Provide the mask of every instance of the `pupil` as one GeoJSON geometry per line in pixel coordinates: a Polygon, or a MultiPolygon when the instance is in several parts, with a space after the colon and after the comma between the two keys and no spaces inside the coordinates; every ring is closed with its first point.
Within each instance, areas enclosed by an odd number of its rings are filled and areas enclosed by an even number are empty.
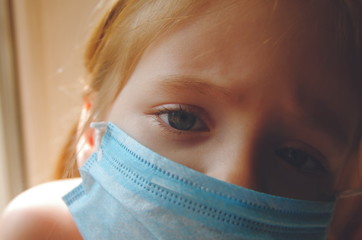
{"type": "Polygon", "coordinates": [[[277,155],[282,158],[286,161],[293,165],[297,167],[303,167],[308,158],[308,156],[304,153],[301,151],[294,149],[280,149],[278,150],[277,151],[277,155]]]}
{"type": "Polygon", "coordinates": [[[179,130],[187,130],[191,129],[194,125],[196,121],[196,117],[192,114],[179,111],[175,111],[168,114],[168,121],[171,127],[172,127],[179,130]]]}

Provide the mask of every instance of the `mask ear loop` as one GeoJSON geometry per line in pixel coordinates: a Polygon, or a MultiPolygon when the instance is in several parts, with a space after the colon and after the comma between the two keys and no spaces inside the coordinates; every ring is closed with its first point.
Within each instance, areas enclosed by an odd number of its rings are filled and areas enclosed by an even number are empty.
{"type": "Polygon", "coordinates": [[[92,122],[91,124],[90,122],[90,127],[95,129],[95,150],[97,153],[97,161],[100,161],[102,158],[101,139],[101,136],[104,130],[107,126],[107,123],[105,122],[92,122]]]}
{"type": "Polygon", "coordinates": [[[342,199],[346,198],[353,197],[360,195],[362,195],[362,189],[350,189],[352,190],[348,190],[344,191],[337,195],[337,199],[342,199]]]}

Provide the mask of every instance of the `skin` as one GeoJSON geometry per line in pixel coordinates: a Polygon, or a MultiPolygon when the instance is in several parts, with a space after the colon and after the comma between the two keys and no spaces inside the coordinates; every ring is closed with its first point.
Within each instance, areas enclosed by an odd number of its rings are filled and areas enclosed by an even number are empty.
{"type": "MultiPolygon", "coordinates": [[[[339,48],[332,39],[336,37],[328,26],[329,20],[333,12],[324,9],[325,16],[321,17],[320,13],[323,6],[316,6],[315,14],[306,11],[305,1],[286,1],[278,6],[265,4],[240,3],[232,5],[213,5],[196,19],[159,38],[145,52],[128,82],[117,98],[106,120],[113,122],[138,141],[162,155],[210,176],[241,186],[275,195],[302,199],[326,201],[335,193],[335,183],[347,161],[352,161],[356,150],[353,146],[360,112],[358,93],[354,84],[356,77],[347,56],[334,50],[339,48]],[[286,149],[298,150],[294,155],[299,157],[302,151],[302,163],[297,166],[291,159],[277,152],[286,149]],[[187,131],[174,128],[188,122],[190,117],[195,121],[187,131]],[[180,113],[187,117],[185,122],[178,117],[180,113]],[[315,31],[309,26],[320,26],[315,31]],[[173,113],[176,117],[170,118],[173,113]]],[[[0,233],[6,234],[5,240],[24,239],[81,239],[66,207],[59,198],[76,184],[72,181],[52,183],[46,187],[33,189],[13,202],[3,218],[0,233]],[[41,200],[45,197],[47,204],[29,203],[29,199],[41,200]],[[49,225],[53,227],[50,236],[49,225]]],[[[89,145],[79,161],[81,165],[93,147],[92,131],[88,130],[84,138],[89,145]]]]}
{"type": "Polygon", "coordinates": [[[82,238],[66,206],[61,198],[69,191],[80,183],[80,179],[72,179],[68,180],[56,181],[40,185],[28,190],[20,195],[12,201],[2,214],[0,221],[0,239],[5,240],[77,240],[81,240],[82,238]]]}

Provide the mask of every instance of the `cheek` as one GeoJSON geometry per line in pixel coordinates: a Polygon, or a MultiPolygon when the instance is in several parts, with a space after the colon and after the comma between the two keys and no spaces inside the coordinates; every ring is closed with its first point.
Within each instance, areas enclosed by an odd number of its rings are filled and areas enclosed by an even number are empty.
{"type": "Polygon", "coordinates": [[[120,93],[114,103],[106,119],[108,121],[113,123],[123,130],[129,135],[144,145],[144,139],[147,132],[144,125],[144,115],[142,109],[142,105],[140,105],[140,100],[144,95],[143,88],[139,87],[136,81],[130,80],[129,82],[120,93]]]}
{"type": "Polygon", "coordinates": [[[362,239],[362,215],[360,214],[362,211],[362,196],[355,196],[357,197],[348,198],[339,200],[336,207],[335,214],[332,224],[333,233],[337,236],[343,236],[343,239],[362,239]]]}
{"type": "Polygon", "coordinates": [[[110,110],[106,119],[106,120],[116,124],[116,125],[120,127],[124,130],[126,130],[127,126],[127,124],[131,123],[130,119],[134,114],[135,110],[134,105],[137,98],[137,92],[135,91],[131,91],[133,90],[130,83],[127,83],[126,85],[117,97],[110,110]]]}

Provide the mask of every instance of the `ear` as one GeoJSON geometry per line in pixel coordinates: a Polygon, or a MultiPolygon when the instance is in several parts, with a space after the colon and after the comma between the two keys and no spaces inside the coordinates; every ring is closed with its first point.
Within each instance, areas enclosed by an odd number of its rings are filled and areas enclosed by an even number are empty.
{"type": "Polygon", "coordinates": [[[88,119],[90,112],[91,108],[91,104],[90,102],[85,100],[83,106],[80,119],[80,127],[84,127],[85,128],[83,132],[80,137],[79,141],[77,145],[77,161],[78,167],[81,167],[85,162],[91,155],[95,150],[95,133],[94,129],[89,126],[84,126],[86,123],[88,119]]]}
{"type": "Polygon", "coordinates": [[[83,136],[85,144],[91,148],[94,148],[95,146],[95,130],[92,128],[88,126],[86,126],[86,128],[84,132],[82,138],[83,136]]]}

